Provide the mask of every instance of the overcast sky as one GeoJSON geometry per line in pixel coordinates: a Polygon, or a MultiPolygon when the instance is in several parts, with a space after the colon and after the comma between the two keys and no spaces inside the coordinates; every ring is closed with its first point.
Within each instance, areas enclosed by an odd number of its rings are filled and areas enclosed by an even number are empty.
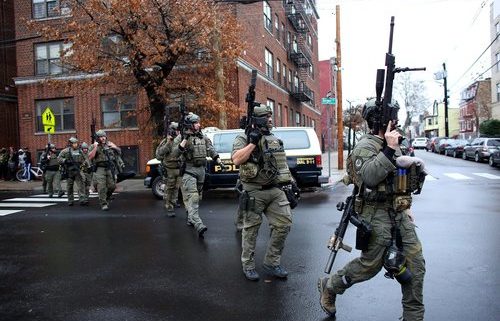
{"type": "MultiPolygon", "coordinates": [[[[490,44],[490,0],[321,0],[316,0],[319,17],[319,60],[326,60],[336,55],[335,39],[336,29],[335,6],[340,4],[340,30],[344,108],[346,108],[346,100],[361,102],[367,97],[375,95],[375,87],[376,69],[385,67],[385,54],[388,50],[390,17],[395,16],[393,48],[397,67],[427,67],[427,72],[412,72],[412,77],[424,80],[427,88],[429,101],[442,100],[444,95],[442,81],[434,81],[433,74],[441,69],[444,61],[448,72],[448,87],[451,97],[450,107],[458,107],[460,91],[473,82],[476,77],[491,67],[491,55],[489,50],[474,64],[490,44]]],[[[490,73],[483,75],[489,77],[490,73]]]]}

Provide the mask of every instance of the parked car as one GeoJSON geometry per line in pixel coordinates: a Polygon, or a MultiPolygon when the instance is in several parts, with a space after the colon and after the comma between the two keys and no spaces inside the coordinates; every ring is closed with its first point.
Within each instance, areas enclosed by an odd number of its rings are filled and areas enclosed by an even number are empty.
{"type": "Polygon", "coordinates": [[[414,149],[408,141],[407,139],[403,139],[403,140],[400,145],[401,150],[404,156],[405,155],[412,156],[412,157],[415,156],[414,149]]]}
{"type": "Polygon", "coordinates": [[[462,157],[463,159],[467,159],[472,158],[477,162],[481,162],[489,159],[490,154],[494,152],[500,144],[500,138],[494,138],[480,137],[473,140],[470,145],[464,146],[464,151],[462,157]]]}
{"type": "Polygon", "coordinates": [[[425,149],[427,150],[425,151],[437,152],[437,148],[440,140],[442,139],[446,139],[448,137],[432,137],[428,142],[425,149]]]}
{"type": "Polygon", "coordinates": [[[489,165],[493,167],[499,166],[500,164],[500,147],[498,147],[497,150],[493,151],[489,157],[489,165]]]}
{"type": "Polygon", "coordinates": [[[435,152],[437,152],[439,154],[444,154],[445,152],[446,147],[455,139],[450,139],[446,138],[444,139],[440,139],[436,145],[435,152]]]}
{"type": "Polygon", "coordinates": [[[427,137],[418,137],[413,140],[412,145],[414,149],[425,149],[429,140],[427,137]]]}
{"type": "Polygon", "coordinates": [[[470,143],[468,140],[464,139],[452,139],[454,140],[450,140],[448,144],[445,148],[445,155],[447,156],[451,156],[455,158],[460,157],[462,157],[463,151],[465,146],[470,143]]]}
{"type": "MultiPolygon", "coordinates": [[[[272,130],[273,134],[283,140],[289,168],[299,188],[306,188],[319,187],[323,184],[328,182],[328,176],[322,176],[322,163],[320,143],[313,128],[305,127],[279,127],[272,130]]],[[[221,159],[225,165],[225,172],[219,165],[214,163],[211,158],[207,158],[207,171],[204,186],[204,190],[219,188],[230,188],[235,187],[239,173],[239,166],[234,165],[231,160],[231,154],[233,142],[235,138],[238,134],[244,131],[240,129],[235,129],[231,130],[215,130],[206,132],[207,137],[210,138],[221,159]]],[[[160,174],[160,161],[153,159],[147,162],[146,171],[146,177],[144,181],[145,186],[152,189],[153,194],[158,198],[163,198],[164,183],[160,174]]]]}

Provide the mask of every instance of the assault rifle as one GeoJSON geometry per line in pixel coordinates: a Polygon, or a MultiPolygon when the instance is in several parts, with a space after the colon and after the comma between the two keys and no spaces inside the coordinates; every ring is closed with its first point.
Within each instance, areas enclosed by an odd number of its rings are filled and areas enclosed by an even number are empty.
{"type": "Polygon", "coordinates": [[[398,107],[392,104],[392,99],[393,83],[395,74],[399,72],[416,71],[425,71],[426,67],[418,68],[411,68],[405,67],[403,68],[395,67],[395,57],[392,52],[392,48],[394,25],[394,16],[392,16],[390,25],[389,46],[387,54],[386,52],[385,63],[386,69],[377,69],[376,82],[376,103],[378,111],[379,119],[375,120],[374,125],[374,131],[377,132],[381,129],[385,129],[389,121],[393,120],[393,126],[395,129],[398,118],[397,114],[399,109],[398,107]],[[384,88],[384,76],[385,78],[385,91],[384,88]],[[384,92],[383,100],[382,97],[382,92],[384,92]]]}
{"type": "Polygon", "coordinates": [[[181,99],[181,101],[179,105],[180,118],[178,124],[178,129],[181,134],[183,134],[186,129],[186,122],[185,118],[187,114],[186,107],[185,98],[184,94],[181,99]]]}
{"type": "Polygon", "coordinates": [[[352,247],[343,243],[344,236],[350,222],[351,223],[358,228],[356,242],[356,249],[366,249],[368,241],[371,235],[372,230],[370,225],[359,218],[358,214],[354,209],[354,204],[356,200],[356,196],[359,190],[357,186],[355,186],[351,195],[347,197],[346,201],[337,204],[337,210],[343,211],[343,213],[340,222],[333,235],[331,236],[327,247],[331,250],[324,272],[328,274],[330,273],[338,251],[342,249],[348,252],[352,252],[352,247]]]}
{"type": "Polygon", "coordinates": [[[91,126],[90,124],[91,134],[91,144],[94,144],[95,141],[97,141],[96,130],[96,120],[92,114],[91,126]]]}
{"type": "Polygon", "coordinates": [[[254,107],[259,105],[261,104],[255,102],[255,90],[257,74],[257,70],[253,69],[252,71],[251,78],[251,82],[247,93],[246,96],[245,102],[247,102],[247,108],[246,123],[244,128],[245,132],[248,136],[248,134],[252,128],[253,123],[252,123],[254,107]]]}

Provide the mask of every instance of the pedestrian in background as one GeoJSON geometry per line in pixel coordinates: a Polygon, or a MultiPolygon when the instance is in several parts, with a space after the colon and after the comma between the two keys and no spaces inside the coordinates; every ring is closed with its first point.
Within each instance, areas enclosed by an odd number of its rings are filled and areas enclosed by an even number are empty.
{"type": "Polygon", "coordinates": [[[32,157],[31,152],[30,152],[28,147],[25,147],[24,151],[25,155],[24,162],[25,160],[25,164],[24,167],[27,174],[27,180],[30,181],[32,180],[31,171],[32,161],[32,157]]]}
{"type": "Polygon", "coordinates": [[[6,148],[1,148],[0,151],[0,180],[7,180],[8,172],[8,165],[9,155],[6,148]]]}
{"type": "Polygon", "coordinates": [[[9,147],[8,169],[8,178],[12,181],[16,180],[16,172],[19,165],[18,164],[18,154],[12,145],[11,147],[9,147]]]}

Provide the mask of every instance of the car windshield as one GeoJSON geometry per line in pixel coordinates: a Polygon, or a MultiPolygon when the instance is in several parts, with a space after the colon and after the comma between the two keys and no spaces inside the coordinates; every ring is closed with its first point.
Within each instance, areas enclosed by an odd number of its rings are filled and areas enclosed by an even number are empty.
{"type": "Polygon", "coordinates": [[[310,148],[310,144],[308,136],[305,130],[293,130],[281,131],[275,130],[277,131],[273,131],[274,135],[281,139],[284,143],[285,150],[302,149],[306,149],[310,148]]]}
{"type": "Polygon", "coordinates": [[[236,132],[233,132],[235,133],[225,133],[215,134],[214,137],[213,145],[215,149],[218,153],[230,153],[232,152],[232,148],[235,137],[240,133],[236,132]]]}
{"type": "Polygon", "coordinates": [[[495,140],[488,140],[487,145],[488,146],[500,146],[500,140],[493,139],[495,140]]]}

